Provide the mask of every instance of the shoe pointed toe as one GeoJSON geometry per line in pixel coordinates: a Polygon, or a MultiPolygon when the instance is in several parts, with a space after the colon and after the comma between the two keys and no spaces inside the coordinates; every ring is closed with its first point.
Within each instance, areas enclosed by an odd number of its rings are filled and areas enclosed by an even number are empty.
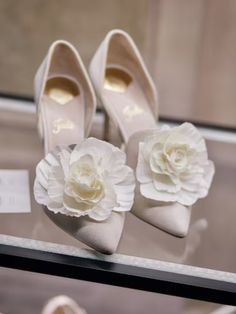
{"type": "Polygon", "coordinates": [[[109,218],[104,221],[97,221],[93,220],[88,217],[82,217],[78,218],[67,216],[60,214],[55,214],[46,209],[45,210],[47,215],[56,225],[62,229],[67,233],[72,236],[76,239],[99,252],[105,254],[109,255],[115,253],[119,244],[123,229],[125,217],[124,213],[113,212],[109,218]]]}
{"type": "Polygon", "coordinates": [[[184,206],[180,204],[175,204],[176,208],[172,210],[171,210],[173,218],[174,220],[176,216],[175,225],[172,229],[172,233],[179,237],[185,237],[188,233],[190,223],[191,215],[191,208],[184,206]]]}
{"type": "Polygon", "coordinates": [[[80,226],[74,234],[74,237],[89,246],[93,248],[97,251],[104,254],[113,254],[117,249],[122,233],[124,224],[125,214],[123,213],[119,213],[113,212],[107,220],[99,222],[90,220],[92,219],[82,217],[80,220],[80,226]]]}
{"type": "Polygon", "coordinates": [[[165,204],[161,206],[157,206],[148,208],[142,207],[144,208],[137,208],[132,211],[137,217],[154,226],[155,227],[160,229],[177,237],[184,237],[187,235],[189,228],[191,216],[191,207],[187,207],[178,203],[174,203],[170,204],[165,204]]]}

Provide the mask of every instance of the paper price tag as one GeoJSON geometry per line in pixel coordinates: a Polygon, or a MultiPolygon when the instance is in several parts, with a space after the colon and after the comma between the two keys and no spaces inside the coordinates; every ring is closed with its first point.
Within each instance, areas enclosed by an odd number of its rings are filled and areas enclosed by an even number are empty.
{"type": "Polygon", "coordinates": [[[31,212],[30,198],[29,181],[29,175],[27,170],[0,170],[0,213],[27,213],[31,212]]]}

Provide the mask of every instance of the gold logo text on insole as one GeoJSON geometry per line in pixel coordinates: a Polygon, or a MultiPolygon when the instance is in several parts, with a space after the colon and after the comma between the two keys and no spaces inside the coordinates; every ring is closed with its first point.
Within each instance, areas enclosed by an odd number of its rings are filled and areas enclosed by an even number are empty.
{"type": "Polygon", "coordinates": [[[123,113],[128,121],[137,116],[143,114],[143,112],[144,112],[142,108],[141,108],[137,105],[128,105],[124,107],[123,112],[123,113]]]}
{"type": "Polygon", "coordinates": [[[59,118],[53,121],[53,126],[52,133],[54,134],[58,134],[63,130],[68,129],[66,130],[70,129],[74,129],[75,125],[74,124],[71,120],[67,119],[59,118]]]}

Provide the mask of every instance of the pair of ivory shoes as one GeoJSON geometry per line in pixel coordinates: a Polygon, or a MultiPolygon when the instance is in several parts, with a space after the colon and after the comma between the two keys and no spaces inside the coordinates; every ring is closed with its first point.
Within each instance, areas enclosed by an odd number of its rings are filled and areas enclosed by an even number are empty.
{"type": "MultiPolygon", "coordinates": [[[[96,107],[95,89],[97,97],[103,105],[106,112],[120,132],[124,142],[128,165],[132,168],[136,168],[139,141],[157,127],[158,112],[157,95],[156,89],[142,58],[132,38],[122,30],[112,30],[106,36],[92,59],[89,69],[90,79],[77,51],[70,43],[60,40],[53,43],[48,52],[35,77],[35,100],[38,110],[38,124],[39,132],[44,142],[45,154],[55,149],[56,146],[77,144],[84,140],[89,134],[96,107]]],[[[125,212],[112,212],[108,219],[99,222],[86,216],[77,218],[53,212],[45,208],[45,212],[55,224],[80,241],[100,252],[107,254],[111,254],[115,252],[122,234],[125,217],[125,212]]],[[[147,199],[140,195],[138,181],[136,184],[135,200],[132,213],[144,221],[177,237],[184,237],[188,232],[191,214],[191,206],[184,206],[177,202],[158,202],[147,199]]]]}

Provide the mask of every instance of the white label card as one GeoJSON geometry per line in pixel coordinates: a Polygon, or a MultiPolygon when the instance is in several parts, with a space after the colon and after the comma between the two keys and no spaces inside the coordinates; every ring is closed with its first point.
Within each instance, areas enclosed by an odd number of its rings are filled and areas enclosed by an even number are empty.
{"type": "Polygon", "coordinates": [[[0,213],[30,213],[31,211],[30,197],[29,182],[29,174],[27,170],[0,170],[0,213]]]}

